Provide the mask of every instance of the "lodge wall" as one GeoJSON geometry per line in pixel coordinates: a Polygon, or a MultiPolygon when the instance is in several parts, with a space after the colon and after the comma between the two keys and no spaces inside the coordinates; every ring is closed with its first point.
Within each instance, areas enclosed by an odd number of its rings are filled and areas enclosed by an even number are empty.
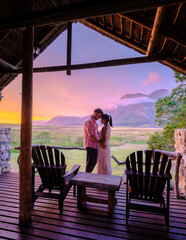
{"type": "Polygon", "coordinates": [[[11,141],[10,136],[10,129],[12,128],[0,128],[0,174],[7,172],[9,172],[11,168],[9,162],[11,158],[10,155],[10,151],[11,147],[10,142],[11,141]]]}
{"type": "Polygon", "coordinates": [[[176,152],[178,152],[182,153],[182,158],[180,162],[179,175],[179,190],[180,194],[182,194],[186,199],[186,129],[176,129],[175,131],[174,138],[175,142],[175,146],[176,152]]]}

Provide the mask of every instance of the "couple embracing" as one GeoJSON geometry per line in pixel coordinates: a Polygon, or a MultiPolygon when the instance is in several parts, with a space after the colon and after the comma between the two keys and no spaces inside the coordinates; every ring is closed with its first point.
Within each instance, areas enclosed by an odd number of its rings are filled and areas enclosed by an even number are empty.
{"type": "Polygon", "coordinates": [[[84,148],[86,148],[87,154],[86,167],[85,171],[88,172],[92,172],[97,162],[97,173],[100,174],[112,175],[111,162],[110,144],[110,140],[112,121],[112,117],[106,114],[103,114],[103,112],[100,108],[96,108],[98,109],[95,109],[92,115],[85,121],[84,128],[84,148]],[[101,123],[104,125],[99,133],[98,129],[98,125],[96,121],[101,118],[101,123]]]}

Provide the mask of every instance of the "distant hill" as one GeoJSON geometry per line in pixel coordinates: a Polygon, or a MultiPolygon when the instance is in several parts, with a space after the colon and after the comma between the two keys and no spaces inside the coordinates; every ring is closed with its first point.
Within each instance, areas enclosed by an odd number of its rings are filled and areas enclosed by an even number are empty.
{"type": "Polygon", "coordinates": [[[165,89],[161,89],[155,91],[150,94],[135,93],[133,94],[127,94],[121,97],[119,101],[116,103],[110,108],[106,110],[108,114],[112,116],[114,125],[117,126],[141,126],[152,127],[156,127],[157,125],[155,121],[155,103],[158,98],[161,98],[166,96],[169,95],[169,91],[165,89]]]}
{"type": "Polygon", "coordinates": [[[46,123],[45,125],[52,126],[78,126],[83,125],[86,118],[87,117],[81,118],[83,117],[66,116],[57,116],[53,118],[47,122],[46,123]]]}
{"type": "MultiPolygon", "coordinates": [[[[155,120],[155,103],[157,99],[169,95],[169,91],[165,89],[161,89],[155,91],[150,94],[137,93],[131,94],[127,94],[123,96],[116,102],[112,104],[109,108],[104,108],[104,112],[112,116],[114,126],[124,126],[153,127],[157,126],[155,120]]],[[[87,117],[65,116],[57,116],[46,122],[41,124],[43,125],[56,126],[83,126],[84,122],[87,117]]],[[[42,125],[36,123],[37,125],[42,125]]]]}
{"type": "Polygon", "coordinates": [[[121,99],[137,98],[144,97],[148,97],[152,99],[156,99],[161,98],[167,95],[168,95],[169,91],[165,89],[159,89],[161,90],[157,90],[151,93],[152,94],[145,95],[147,94],[137,93],[131,94],[127,94],[121,97],[121,99]]]}
{"type": "Polygon", "coordinates": [[[136,93],[134,94],[127,94],[121,97],[121,99],[126,99],[133,98],[146,97],[147,95],[140,93],[136,93]]]}
{"type": "Polygon", "coordinates": [[[118,106],[118,108],[114,108],[106,112],[108,113],[108,114],[112,116],[114,126],[133,126],[153,127],[157,126],[156,122],[155,121],[155,104],[151,102],[143,102],[145,103],[136,104],[132,104],[124,106],[118,106]]]}

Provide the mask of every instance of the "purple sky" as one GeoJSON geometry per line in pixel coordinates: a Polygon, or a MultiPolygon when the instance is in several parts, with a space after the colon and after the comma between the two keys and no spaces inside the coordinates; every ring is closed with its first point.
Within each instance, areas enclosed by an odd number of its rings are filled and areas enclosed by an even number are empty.
{"type": "MultiPolygon", "coordinates": [[[[48,119],[57,115],[85,115],[90,114],[95,107],[99,107],[104,108],[116,101],[125,94],[139,92],[148,94],[155,90],[163,88],[170,90],[176,86],[173,70],[159,63],[140,64],[85,70],[80,70],[72,71],[72,76],[67,76],[65,72],[44,73],[34,74],[34,119],[48,119]]],[[[93,62],[123,58],[137,57],[141,55],[133,50],[122,45],[90,29],[79,23],[73,24],[72,47],[72,64],[93,62]]],[[[63,32],[35,61],[33,66],[43,66],[66,65],[66,32],[63,32]]],[[[12,119],[15,115],[19,118],[20,114],[21,98],[21,75],[4,89],[2,94],[4,97],[0,104],[0,114],[6,118],[6,112],[12,112],[12,119]]],[[[7,121],[10,121],[11,115],[7,113],[7,121]]]]}

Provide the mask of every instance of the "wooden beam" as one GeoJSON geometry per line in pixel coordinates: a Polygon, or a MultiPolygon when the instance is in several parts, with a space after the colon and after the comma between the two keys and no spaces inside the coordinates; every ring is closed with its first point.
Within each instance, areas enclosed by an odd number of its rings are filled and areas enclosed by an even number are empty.
{"type": "Polygon", "coordinates": [[[162,64],[165,64],[171,68],[175,71],[182,73],[180,74],[186,75],[186,65],[175,61],[173,60],[165,60],[167,61],[162,61],[162,64]]]}
{"type": "Polygon", "coordinates": [[[141,31],[140,40],[140,44],[142,42],[143,38],[143,32],[144,28],[145,27],[141,26],[141,31]]]}
{"type": "MultiPolygon", "coordinates": [[[[186,45],[185,41],[182,37],[179,37],[179,35],[175,29],[173,31],[171,28],[168,30],[164,29],[160,29],[159,35],[160,34],[165,37],[166,37],[170,40],[181,45],[181,46],[186,47],[186,45]]],[[[137,16],[136,15],[132,13],[124,14],[122,12],[121,16],[128,20],[132,20],[135,23],[151,31],[152,29],[152,25],[153,24],[149,23],[148,19],[145,19],[141,17],[137,16]]]]}
{"type": "Polygon", "coordinates": [[[12,69],[16,70],[18,68],[16,67],[11,64],[0,58],[0,66],[4,67],[2,68],[12,69]]]}
{"type": "MultiPolygon", "coordinates": [[[[71,57],[72,41],[72,24],[70,21],[67,25],[67,66],[70,66],[71,64],[71,57]]],[[[67,70],[67,75],[71,75],[71,71],[69,70],[67,70]]]]}
{"type": "MultiPolygon", "coordinates": [[[[32,129],[32,113],[33,81],[33,47],[34,31],[33,27],[28,27],[23,33],[23,65],[22,88],[22,99],[21,118],[21,122],[20,145],[21,149],[20,152],[19,175],[19,225],[23,225],[31,221],[32,200],[31,189],[32,182],[31,181],[31,163],[32,129]]],[[[24,0],[27,5],[30,12],[33,8],[33,0],[26,3],[28,0],[24,0]]]]}
{"type": "Polygon", "coordinates": [[[161,54],[164,48],[168,38],[166,37],[164,40],[160,50],[160,52],[161,54]]]}
{"type": "Polygon", "coordinates": [[[177,50],[178,49],[180,45],[178,44],[177,44],[172,53],[173,56],[177,50]]]}
{"type": "MultiPolygon", "coordinates": [[[[33,71],[34,73],[45,72],[68,71],[66,70],[77,70],[88,69],[104,67],[110,67],[117,66],[134,64],[143,63],[155,62],[159,61],[163,61],[167,60],[172,59],[172,57],[166,56],[154,56],[152,57],[140,57],[132,58],[118,59],[92,63],[78,64],[67,66],[68,65],[62,66],[58,66],[42,67],[34,68],[33,71]]],[[[1,72],[0,70],[0,74],[18,74],[22,73],[22,70],[8,70],[1,72]]]]}
{"type": "Polygon", "coordinates": [[[53,23],[67,22],[81,20],[86,18],[90,18],[99,16],[112,14],[122,12],[124,13],[137,11],[141,10],[154,8],[164,6],[176,5],[180,3],[186,2],[186,0],[155,0],[157,1],[151,0],[120,0],[96,0],[92,1],[86,1],[61,6],[33,12],[34,13],[23,13],[25,14],[6,18],[0,18],[0,31],[6,31],[12,29],[31,26],[38,26],[47,25],[53,23]]]}
{"type": "MultiPolygon", "coordinates": [[[[118,42],[133,48],[137,51],[143,54],[147,53],[146,52],[146,47],[145,47],[141,44],[137,42],[120,35],[115,32],[112,31],[91,20],[92,19],[89,19],[83,20],[82,24],[86,25],[91,28],[113,39],[118,42]]],[[[182,74],[186,75],[186,69],[184,64],[181,64],[179,63],[175,60],[163,60],[165,61],[161,61],[161,63],[166,65],[179,72],[182,74]]]]}
{"type": "Polygon", "coordinates": [[[132,34],[133,22],[131,20],[130,27],[130,40],[132,38],[132,34]]]}
{"type": "Polygon", "coordinates": [[[121,25],[120,30],[121,28],[120,33],[122,35],[124,31],[124,25],[123,18],[120,14],[120,27],[121,25]]]}
{"type": "MultiPolygon", "coordinates": [[[[180,4],[176,13],[176,15],[173,22],[172,27],[172,29],[177,20],[182,6],[184,4],[180,4]]],[[[168,39],[167,36],[164,41],[160,50],[160,54],[162,52],[165,45],[168,39]]],[[[175,52],[174,50],[172,54],[174,54],[176,52],[177,48],[175,48],[175,52]]],[[[177,43],[176,47],[180,45],[180,43],[177,43]]]]}
{"type": "Polygon", "coordinates": [[[181,8],[183,4],[180,4],[176,13],[176,15],[173,22],[173,26],[175,24],[178,18],[181,8]]]}
{"type": "Polygon", "coordinates": [[[158,7],[157,10],[153,26],[149,42],[146,54],[146,56],[150,56],[152,52],[153,52],[157,37],[158,37],[159,31],[163,18],[165,12],[165,8],[163,7],[158,7]]]}
{"type": "Polygon", "coordinates": [[[113,15],[110,15],[110,26],[111,30],[114,30],[114,20],[113,15]]]}

